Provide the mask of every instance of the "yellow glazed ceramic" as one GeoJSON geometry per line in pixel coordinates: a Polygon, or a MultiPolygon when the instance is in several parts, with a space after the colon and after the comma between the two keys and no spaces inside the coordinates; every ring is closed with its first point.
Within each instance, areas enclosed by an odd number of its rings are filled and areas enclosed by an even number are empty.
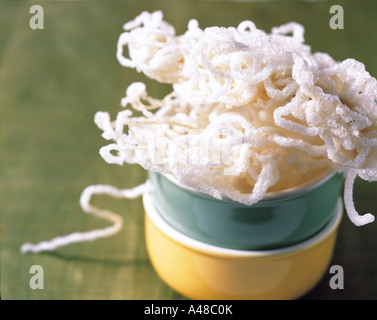
{"type": "Polygon", "coordinates": [[[145,230],[147,250],[152,264],[161,279],[173,289],[188,298],[195,299],[295,299],[305,294],[317,284],[327,270],[334,248],[337,230],[342,216],[342,206],[340,205],[337,213],[324,229],[309,239],[296,245],[274,250],[258,251],[235,250],[206,244],[188,237],[169,226],[159,215],[152,205],[152,194],[144,194],[143,201],[145,212],[145,230]]]}

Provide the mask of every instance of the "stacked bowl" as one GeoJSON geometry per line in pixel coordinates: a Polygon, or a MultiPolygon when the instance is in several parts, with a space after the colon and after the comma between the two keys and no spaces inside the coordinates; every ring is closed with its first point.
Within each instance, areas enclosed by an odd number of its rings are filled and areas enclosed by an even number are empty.
{"type": "Polygon", "coordinates": [[[144,195],[146,245],[151,263],[161,279],[173,289],[188,298],[208,300],[221,299],[297,299],[312,289],[320,280],[326,271],[331,259],[343,210],[340,194],[344,178],[342,173],[331,171],[302,186],[280,192],[267,194],[263,200],[251,206],[228,200],[219,200],[207,195],[196,192],[177,183],[174,178],[156,173],[149,173],[152,190],[144,195]]]}

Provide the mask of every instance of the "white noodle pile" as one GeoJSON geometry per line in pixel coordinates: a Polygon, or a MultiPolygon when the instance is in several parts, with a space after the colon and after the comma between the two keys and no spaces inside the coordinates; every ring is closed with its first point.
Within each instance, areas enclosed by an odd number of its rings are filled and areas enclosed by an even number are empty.
{"type": "MultiPolygon", "coordinates": [[[[336,62],[326,53],[311,53],[311,48],[304,43],[304,27],[296,23],[289,23],[272,29],[270,34],[257,29],[252,21],[244,21],[236,28],[211,27],[201,30],[196,20],[190,20],[186,33],[176,36],[174,27],[164,21],[161,11],[151,13],[145,12],[124,25],[125,32],[120,35],[117,48],[117,58],[121,65],[135,69],[152,79],[172,85],[172,92],[161,100],[149,97],[145,85],[139,81],[130,85],[121,103],[126,109],[119,112],[112,122],[107,112],[97,112],[95,122],[103,132],[103,137],[114,142],[100,149],[100,153],[106,162],[121,165],[125,163],[138,164],[147,170],[170,174],[182,184],[220,199],[227,198],[250,205],[261,200],[266,193],[299,185],[329,168],[348,170],[345,186],[344,200],[350,220],[357,225],[364,225],[375,220],[372,214],[359,215],[355,209],[352,194],[354,181],[357,176],[369,181],[377,181],[377,82],[365,69],[363,64],[352,59],[336,62]],[[123,51],[128,46],[128,57],[123,51]],[[134,116],[134,110],[142,115],[134,116]]],[[[113,222],[114,226],[104,231],[65,238],[34,247],[27,243],[21,251],[48,250],[71,242],[87,240],[116,233],[121,226],[119,219],[89,205],[89,197],[85,196],[86,202],[81,203],[84,211],[94,213],[113,222]]],[[[91,194],[102,193],[127,197],[115,190],[100,186],[94,190],[90,190],[91,194]]]]}
{"type": "Polygon", "coordinates": [[[373,215],[359,216],[353,206],[352,187],[356,176],[371,181],[377,180],[377,82],[366,72],[363,64],[350,58],[338,63],[325,53],[311,53],[310,47],[304,43],[304,27],[294,22],[272,29],[271,35],[258,30],[252,21],[244,21],[236,28],[215,27],[200,29],[196,20],[191,20],[185,33],[176,37],[174,27],[164,21],[161,11],[151,13],[145,12],[126,24],[118,42],[117,57],[122,66],[133,68],[160,82],[172,84],[172,93],[160,101],[149,97],[144,83],[133,83],[127,90],[121,106],[129,108],[119,113],[115,121],[111,121],[108,113],[98,112],[94,121],[103,131],[103,138],[116,142],[101,149],[100,154],[109,163],[138,163],[147,170],[171,174],[182,184],[218,198],[228,198],[250,205],[262,199],[266,192],[298,184],[308,175],[326,167],[349,169],[345,199],[350,218],[357,226],[373,221],[373,215]],[[132,110],[143,112],[141,117],[134,117],[132,110]],[[124,56],[124,47],[128,46],[128,57],[124,56]]]}

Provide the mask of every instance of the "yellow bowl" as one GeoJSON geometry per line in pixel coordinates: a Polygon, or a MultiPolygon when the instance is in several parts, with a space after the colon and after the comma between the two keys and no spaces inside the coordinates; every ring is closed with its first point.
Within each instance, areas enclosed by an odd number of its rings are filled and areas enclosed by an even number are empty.
{"type": "Polygon", "coordinates": [[[200,300],[243,299],[297,299],[312,289],[323,276],[327,269],[334,249],[337,231],[342,217],[342,203],[339,198],[339,209],[337,213],[324,229],[309,239],[298,244],[275,250],[256,251],[236,250],[210,245],[193,239],[175,230],[162,219],[154,208],[151,194],[144,194],[143,201],[145,212],[145,228],[146,244],[150,260],[155,270],[162,280],[173,289],[188,298],[200,300]]]}

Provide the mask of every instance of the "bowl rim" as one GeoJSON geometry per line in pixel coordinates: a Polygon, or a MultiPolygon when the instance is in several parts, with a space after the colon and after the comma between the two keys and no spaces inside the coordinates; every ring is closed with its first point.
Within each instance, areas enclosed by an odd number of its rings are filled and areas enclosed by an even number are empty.
{"type": "MultiPolygon", "coordinates": [[[[279,200],[281,199],[294,197],[311,191],[331,179],[335,175],[345,171],[340,169],[330,167],[319,175],[318,177],[303,184],[297,186],[274,192],[267,192],[264,196],[259,202],[279,200]]],[[[196,196],[208,199],[215,201],[219,201],[223,202],[232,203],[237,202],[228,198],[220,199],[215,198],[210,195],[197,191],[190,187],[182,184],[173,176],[169,174],[164,173],[152,172],[154,174],[159,174],[164,177],[172,183],[178,187],[189,192],[194,194],[196,196]]]]}
{"type": "Polygon", "coordinates": [[[328,238],[332,234],[336,231],[341,221],[343,214],[343,204],[341,196],[338,199],[338,208],[337,212],[327,224],[327,225],[313,236],[299,243],[281,248],[264,250],[243,250],[226,248],[205,243],[185,235],[180,232],[165,222],[154,207],[153,204],[153,195],[149,192],[145,192],[142,199],[146,215],[159,230],[168,237],[179,244],[196,251],[208,254],[229,257],[250,258],[254,258],[258,257],[263,258],[271,257],[284,254],[296,253],[300,251],[305,251],[317,245],[328,238]]]}

